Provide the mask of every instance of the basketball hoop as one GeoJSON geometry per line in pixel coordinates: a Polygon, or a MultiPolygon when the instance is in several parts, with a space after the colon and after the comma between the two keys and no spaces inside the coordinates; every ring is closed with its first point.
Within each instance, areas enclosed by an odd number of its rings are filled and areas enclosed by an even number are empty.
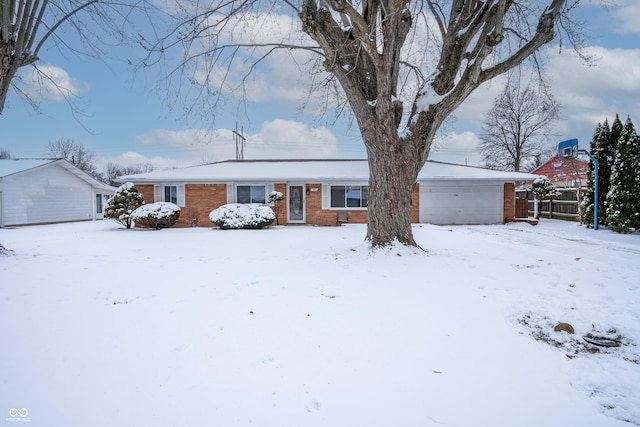
{"type": "Polygon", "coordinates": [[[558,144],[558,156],[559,160],[571,158],[576,158],[578,155],[578,139],[570,139],[572,140],[563,141],[558,144]]]}

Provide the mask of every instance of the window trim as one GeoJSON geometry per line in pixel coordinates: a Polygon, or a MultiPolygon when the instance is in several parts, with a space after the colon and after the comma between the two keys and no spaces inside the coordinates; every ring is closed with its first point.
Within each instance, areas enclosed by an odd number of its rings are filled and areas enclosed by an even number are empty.
{"type": "MultiPolygon", "coordinates": [[[[163,184],[162,187],[162,201],[172,203],[178,205],[178,185],[174,185],[170,184],[167,185],[163,184]],[[175,188],[175,202],[172,200],[167,200],[167,188],[175,188]]],[[[171,198],[171,194],[172,192],[173,191],[169,190],[170,195],[169,198],[171,198]]]]}
{"type": "Polygon", "coordinates": [[[234,195],[235,203],[240,204],[246,204],[239,202],[238,193],[238,187],[250,187],[250,201],[248,204],[261,204],[268,205],[268,188],[267,184],[261,183],[243,183],[241,184],[236,184],[234,187],[234,195]],[[253,200],[252,187],[262,187],[264,190],[264,202],[254,202],[253,200]]]}
{"type": "Polygon", "coordinates": [[[162,182],[160,183],[154,184],[154,202],[167,202],[165,199],[165,187],[176,187],[176,205],[180,207],[186,206],[186,186],[184,183],[168,182],[162,182]]]}
{"type": "MultiPolygon", "coordinates": [[[[334,210],[364,211],[368,210],[368,203],[369,197],[367,196],[367,202],[367,206],[350,207],[352,206],[336,207],[332,206],[332,187],[345,187],[345,206],[346,204],[346,187],[360,187],[361,192],[363,187],[367,187],[367,195],[369,195],[368,189],[369,185],[361,183],[348,183],[331,183],[327,184],[327,210],[334,210]]],[[[360,198],[360,203],[362,203],[362,195],[360,198]]]]}

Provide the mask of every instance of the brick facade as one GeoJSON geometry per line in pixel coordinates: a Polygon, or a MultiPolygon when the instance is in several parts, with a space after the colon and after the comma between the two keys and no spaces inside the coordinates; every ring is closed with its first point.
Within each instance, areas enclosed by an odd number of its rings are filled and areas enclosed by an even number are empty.
{"type": "MultiPolygon", "coordinates": [[[[211,211],[227,202],[226,184],[185,184],[185,201],[186,206],[181,207],[181,212],[176,227],[209,227],[213,225],[208,218],[211,211]]],[[[143,196],[145,203],[154,203],[154,184],[136,184],[136,187],[143,196]]]]}
{"type": "MultiPolygon", "coordinates": [[[[186,206],[181,208],[181,214],[176,227],[210,227],[209,214],[212,210],[227,203],[227,184],[185,184],[185,198],[186,206]]],[[[338,226],[338,210],[322,209],[322,184],[318,183],[305,184],[305,196],[306,220],[303,224],[319,226],[338,226]]],[[[504,221],[515,217],[515,183],[504,183],[504,196],[503,215],[504,221]]],[[[274,184],[274,189],[284,194],[284,199],[276,203],[273,207],[279,225],[287,225],[287,184],[283,183],[274,184]]],[[[419,223],[419,184],[415,184],[412,195],[411,223],[419,223]]],[[[363,224],[367,222],[367,210],[347,210],[348,223],[363,224]]],[[[137,189],[143,196],[146,203],[154,203],[154,184],[136,184],[137,189]]]]}
{"type": "MultiPolygon", "coordinates": [[[[338,225],[338,210],[332,210],[322,209],[322,184],[306,184],[306,224],[321,226],[333,226],[338,225]]],[[[412,193],[412,202],[411,219],[412,223],[419,223],[419,185],[416,184],[412,193]]],[[[346,210],[349,223],[363,224],[367,222],[367,210],[346,210]]]]}
{"type": "Polygon", "coordinates": [[[515,212],[515,183],[511,182],[506,182],[508,183],[504,183],[503,192],[504,201],[503,202],[503,222],[516,217],[515,212]]]}
{"type": "Polygon", "coordinates": [[[146,204],[153,203],[154,201],[154,185],[152,184],[135,184],[135,186],[139,193],[141,193],[146,204]]]}
{"type": "Polygon", "coordinates": [[[210,212],[218,207],[227,203],[227,193],[226,184],[185,184],[185,197],[186,205],[182,210],[180,217],[178,226],[205,227],[210,227],[212,224],[209,219],[210,212]]]}

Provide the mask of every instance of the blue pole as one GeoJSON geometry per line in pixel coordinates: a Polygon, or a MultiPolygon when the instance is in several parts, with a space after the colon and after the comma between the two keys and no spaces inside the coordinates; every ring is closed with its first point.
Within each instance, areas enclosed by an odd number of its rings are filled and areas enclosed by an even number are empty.
{"type": "Polygon", "coordinates": [[[598,162],[587,150],[581,149],[577,152],[586,154],[591,160],[594,164],[594,170],[595,174],[594,181],[594,230],[598,230],[598,206],[599,202],[598,183],[598,179],[599,167],[598,162]]]}

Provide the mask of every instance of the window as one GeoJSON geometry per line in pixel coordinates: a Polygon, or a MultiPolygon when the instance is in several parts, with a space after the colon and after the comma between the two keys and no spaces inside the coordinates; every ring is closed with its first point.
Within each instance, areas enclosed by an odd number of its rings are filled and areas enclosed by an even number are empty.
{"type": "Polygon", "coordinates": [[[236,188],[236,202],[242,204],[251,203],[266,204],[266,187],[263,185],[238,185],[236,188]]]}
{"type": "Polygon", "coordinates": [[[331,186],[330,195],[331,193],[331,208],[366,208],[368,205],[368,186],[331,186]]]}
{"type": "Polygon", "coordinates": [[[164,186],[164,196],[163,201],[165,202],[169,202],[177,205],[177,186],[164,186]]]}
{"type": "Polygon", "coordinates": [[[103,213],[103,209],[102,205],[103,203],[103,199],[102,194],[98,193],[96,195],[96,212],[97,214],[101,214],[103,213]]]}

